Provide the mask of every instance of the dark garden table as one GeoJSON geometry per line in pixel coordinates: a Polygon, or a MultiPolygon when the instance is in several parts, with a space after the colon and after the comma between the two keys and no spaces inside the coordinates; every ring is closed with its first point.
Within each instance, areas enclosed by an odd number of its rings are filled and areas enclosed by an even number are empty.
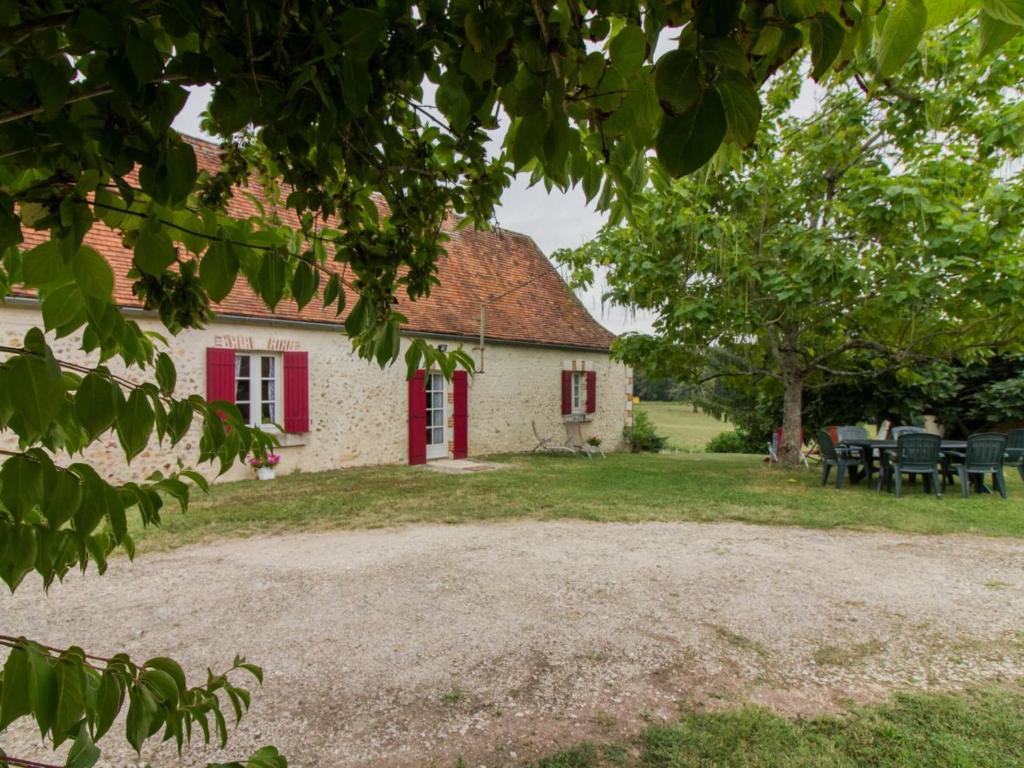
{"type": "MultiPolygon", "coordinates": [[[[885,451],[894,451],[897,446],[897,440],[862,439],[854,438],[842,441],[840,445],[849,448],[859,448],[865,457],[865,461],[872,472],[878,472],[873,463],[877,451],[879,460],[885,451]]],[[[949,452],[958,452],[963,453],[966,449],[968,443],[964,440],[942,440],[940,450],[943,455],[949,452]]],[[[984,485],[980,485],[979,490],[983,492],[991,492],[984,485]]],[[[881,487],[881,475],[879,471],[879,490],[881,487]]]]}

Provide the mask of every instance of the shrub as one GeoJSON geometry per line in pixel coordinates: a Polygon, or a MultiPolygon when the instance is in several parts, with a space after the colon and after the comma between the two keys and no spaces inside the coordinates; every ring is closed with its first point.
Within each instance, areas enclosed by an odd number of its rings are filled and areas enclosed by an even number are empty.
{"type": "Polygon", "coordinates": [[[706,444],[705,451],[713,453],[765,453],[766,442],[759,439],[742,430],[738,429],[719,433],[706,444]]]}
{"type": "Polygon", "coordinates": [[[633,426],[624,428],[624,436],[630,444],[632,452],[659,452],[664,448],[668,438],[657,434],[654,424],[646,412],[634,410],[634,421],[633,426]]]}

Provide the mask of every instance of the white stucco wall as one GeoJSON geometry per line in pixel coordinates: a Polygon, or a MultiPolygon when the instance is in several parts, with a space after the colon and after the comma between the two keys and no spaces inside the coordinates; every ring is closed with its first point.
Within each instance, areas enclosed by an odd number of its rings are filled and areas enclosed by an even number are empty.
{"type": "MultiPolygon", "coordinates": [[[[178,370],[177,396],[206,393],[206,348],[215,347],[271,352],[302,350],[309,353],[309,396],[310,432],[302,436],[283,436],[286,442],[278,472],[285,474],[298,468],[306,472],[353,466],[407,463],[408,395],[403,360],[384,370],[353,355],[348,339],[337,330],[305,326],[244,322],[219,322],[203,330],[188,330],[171,339],[169,352],[178,370]]],[[[536,444],[530,422],[534,419],[542,436],[565,440],[566,431],[561,414],[561,370],[574,366],[597,371],[597,409],[589,421],[581,425],[583,436],[600,435],[605,451],[623,448],[622,429],[631,411],[631,371],[598,352],[487,343],[483,372],[470,377],[468,397],[470,456],[529,450],[536,444]]],[[[153,443],[127,467],[115,435],[110,432],[88,450],[86,458],[112,480],[138,479],[155,470],[173,470],[179,457],[190,466],[196,460],[199,432],[196,428],[174,448],[153,443]]],[[[19,347],[27,329],[42,322],[34,304],[0,306],[0,343],[19,347]]],[[[55,341],[49,338],[59,359],[87,363],[75,337],[55,341]]],[[[131,316],[145,329],[167,333],[158,321],[145,316],[131,316]]],[[[251,469],[237,465],[224,477],[237,480],[251,476],[251,469]]],[[[13,447],[12,434],[0,434],[0,446],[13,447]]]]}

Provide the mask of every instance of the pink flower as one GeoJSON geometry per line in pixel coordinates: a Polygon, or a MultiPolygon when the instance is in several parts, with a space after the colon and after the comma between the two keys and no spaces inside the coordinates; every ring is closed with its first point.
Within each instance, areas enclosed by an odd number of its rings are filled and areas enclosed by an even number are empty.
{"type": "Polygon", "coordinates": [[[269,453],[262,457],[254,455],[248,459],[249,465],[254,468],[271,468],[275,466],[279,463],[281,458],[278,454],[269,453]]]}

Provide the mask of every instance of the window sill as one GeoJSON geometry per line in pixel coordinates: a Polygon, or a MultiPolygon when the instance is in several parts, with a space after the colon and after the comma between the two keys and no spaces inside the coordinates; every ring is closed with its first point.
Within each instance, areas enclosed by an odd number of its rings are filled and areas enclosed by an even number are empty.
{"type": "Polygon", "coordinates": [[[583,413],[572,413],[574,414],[563,415],[563,422],[570,422],[585,423],[593,420],[593,414],[583,413]]]}
{"type": "Polygon", "coordinates": [[[308,440],[308,433],[296,433],[274,432],[282,448],[301,446],[307,445],[308,440]]]}

